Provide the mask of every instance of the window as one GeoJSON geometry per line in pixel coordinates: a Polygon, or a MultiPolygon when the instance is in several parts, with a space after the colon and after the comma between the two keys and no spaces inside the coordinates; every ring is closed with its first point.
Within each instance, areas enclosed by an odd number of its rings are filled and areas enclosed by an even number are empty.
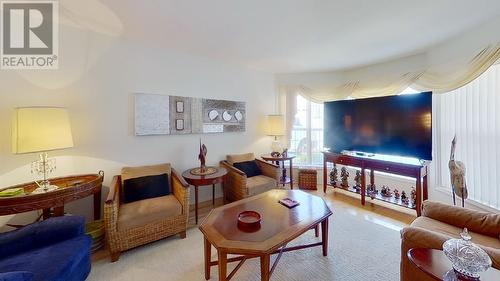
{"type": "Polygon", "coordinates": [[[296,113],[293,124],[290,142],[290,152],[296,155],[296,159],[293,160],[300,166],[322,166],[323,162],[323,159],[321,151],[323,150],[323,104],[314,103],[299,95],[297,95],[296,113]]]}
{"type": "Polygon", "coordinates": [[[437,174],[437,185],[451,190],[448,162],[450,155],[451,141],[456,133],[457,139],[455,161],[462,161],[466,167],[466,182],[468,189],[469,199],[494,208],[500,209],[500,72],[500,65],[496,64],[471,83],[454,91],[440,95],[435,95],[435,141],[434,146],[435,156],[434,160],[437,174]]]}

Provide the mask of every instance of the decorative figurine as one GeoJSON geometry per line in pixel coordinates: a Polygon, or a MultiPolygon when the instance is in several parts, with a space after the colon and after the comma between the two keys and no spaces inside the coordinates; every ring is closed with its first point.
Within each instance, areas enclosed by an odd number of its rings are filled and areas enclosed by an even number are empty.
{"type": "Polygon", "coordinates": [[[348,181],[349,173],[345,167],[342,167],[341,170],[341,187],[345,189],[348,189],[349,186],[348,181]]]}
{"type": "Polygon", "coordinates": [[[288,148],[285,148],[281,154],[282,157],[288,157],[288,148]]]}
{"type": "Polygon", "coordinates": [[[401,194],[401,200],[403,204],[408,205],[409,203],[409,199],[405,191],[402,191],[401,194]]]}
{"type": "Polygon", "coordinates": [[[372,200],[375,199],[376,195],[377,194],[373,192],[369,192],[368,196],[369,194],[369,196],[372,200]]]}
{"type": "Polygon", "coordinates": [[[354,177],[355,185],[353,187],[356,191],[357,192],[359,193],[361,189],[361,171],[357,170],[356,172],[356,176],[354,177]]]}
{"type": "Polygon", "coordinates": [[[366,189],[367,187],[367,191],[371,191],[372,190],[378,193],[378,189],[377,191],[376,186],[375,184],[368,183],[366,189]]]}
{"type": "Polygon", "coordinates": [[[394,192],[394,198],[398,200],[400,199],[400,194],[398,190],[399,189],[394,189],[393,194],[394,192]]]}
{"type": "Polygon", "coordinates": [[[207,147],[203,144],[202,143],[200,138],[200,151],[198,157],[198,158],[200,161],[200,172],[203,173],[206,171],[206,163],[207,147]]]}
{"type": "Polygon", "coordinates": [[[334,166],[330,172],[329,176],[330,178],[330,184],[335,187],[337,187],[338,181],[338,172],[336,166],[334,166]]]}
{"type": "Polygon", "coordinates": [[[389,187],[388,187],[384,185],[381,190],[381,195],[385,197],[392,197],[392,193],[389,187]]]}
{"type": "Polygon", "coordinates": [[[465,164],[460,161],[455,161],[454,156],[455,152],[456,140],[456,134],[452,141],[452,143],[449,163],[448,165],[449,167],[453,199],[453,204],[456,205],[456,200],[455,195],[462,198],[462,207],[464,207],[464,202],[468,197],[468,193],[466,181],[465,176],[466,171],[465,164]]]}
{"type": "Polygon", "coordinates": [[[379,191],[377,190],[375,185],[373,184],[372,186],[371,184],[367,186],[367,190],[366,191],[369,196],[372,192],[375,196],[376,193],[377,195],[379,191]]]}
{"type": "Polygon", "coordinates": [[[413,188],[412,186],[410,195],[411,201],[412,206],[416,206],[416,192],[414,186],[413,188]]]}

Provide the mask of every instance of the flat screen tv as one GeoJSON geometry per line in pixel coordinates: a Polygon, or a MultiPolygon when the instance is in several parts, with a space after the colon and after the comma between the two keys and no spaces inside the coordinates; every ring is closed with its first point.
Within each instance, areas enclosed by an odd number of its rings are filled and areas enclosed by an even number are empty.
{"type": "Polygon", "coordinates": [[[432,92],[423,92],[425,93],[382,97],[328,102],[324,103],[324,145],[332,152],[352,151],[368,153],[413,157],[423,160],[432,160],[432,92]]]}

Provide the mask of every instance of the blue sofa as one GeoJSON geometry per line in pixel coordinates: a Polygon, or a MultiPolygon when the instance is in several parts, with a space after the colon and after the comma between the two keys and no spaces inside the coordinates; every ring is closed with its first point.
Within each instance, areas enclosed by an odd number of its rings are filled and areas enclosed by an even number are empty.
{"type": "Polygon", "coordinates": [[[0,281],[78,281],[86,279],[91,269],[90,250],[92,240],[85,232],[85,221],[83,217],[73,216],[64,216],[49,219],[31,224],[17,230],[0,234],[0,281]]]}

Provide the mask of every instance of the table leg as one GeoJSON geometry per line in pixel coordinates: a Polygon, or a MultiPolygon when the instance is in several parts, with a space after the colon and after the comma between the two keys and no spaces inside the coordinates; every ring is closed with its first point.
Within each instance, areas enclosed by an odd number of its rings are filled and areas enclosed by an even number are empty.
{"type": "Polygon", "coordinates": [[[198,186],[195,186],[195,224],[198,224],[198,186]]]}
{"type": "Polygon", "coordinates": [[[361,170],[361,189],[360,193],[361,197],[361,201],[362,205],[365,205],[366,189],[366,175],[365,170],[363,167],[361,170]]]}
{"type": "Polygon", "coordinates": [[[93,197],[94,211],[94,220],[100,220],[101,216],[101,190],[97,191],[99,192],[94,193],[93,197]]]}
{"type": "Polygon", "coordinates": [[[58,217],[59,216],[64,216],[64,205],[62,206],[55,207],[53,208],[54,216],[58,217]]]}
{"type": "Polygon", "coordinates": [[[269,281],[270,277],[270,256],[271,255],[267,254],[260,257],[261,269],[261,281],[269,281]]]}
{"type": "Polygon", "coordinates": [[[226,253],[222,250],[218,250],[218,267],[219,277],[219,281],[226,281],[227,273],[227,253],[226,253]]]}
{"type": "Polygon", "coordinates": [[[427,173],[423,178],[423,200],[427,200],[428,198],[428,178],[427,173]]]}
{"type": "Polygon", "coordinates": [[[327,169],[327,165],[326,156],[324,156],[323,167],[323,189],[324,193],[326,193],[327,185],[327,180],[328,182],[327,175],[328,177],[327,172],[328,172],[327,169]]]}
{"type": "Polygon", "coordinates": [[[204,253],[205,271],[205,279],[208,280],[210,279],[210,272],[211,268],[210,264],[211,260],[211,245],[209,241],[205,238],[204,239],[204,253]]]}
{"type": "Polygon", "coordinates": [[[50,218],[51,212],[50,208],[46,208],[48,209],[43,209],[43,213],[42,217],[44,221],[45,220],[49,218],[50,218]]]}
{"type": "Polygon", "coordinates": [[[416,192],[416,208],[417,216],[420,216],[421,214],[421,195],[422,191],[421,182],[422,178],[420,173],[419,172],[416,181],[416,188],[415,186],[416,192]]]}
{"type": "Polygon", "coordinates": [[[215,205],[215,184],[213,184],[212,187],[212,205],[215,205]]]}
{"type": "Polygon", "coordinates": [[[287,175],[286,167],[284,161],[282,162],[280,162],[280,166],[282,167],[282,185],[284,187],[286,183],[285,184],[287,175]],[[282,166],[281,165],[282,163],[282,166]]]}
{"type": "Polygon", "coordinates": [[[370,186],[373,187],[374,187],[375,184],[374,179],[374,170],[370,170],[370,186]]]}
{"type": "Polygon", "coordinates": [[[290,166],[289,164],[290,170],[290,187],[293,191],[293,163],[292,159],[289,160],[290,166]]]}
{"type": "Polygon", "coordinates": [[[322,238],[322,246],[323,256],[327,256],[328,254],[328,217],[321,222],[322,238]]]}

